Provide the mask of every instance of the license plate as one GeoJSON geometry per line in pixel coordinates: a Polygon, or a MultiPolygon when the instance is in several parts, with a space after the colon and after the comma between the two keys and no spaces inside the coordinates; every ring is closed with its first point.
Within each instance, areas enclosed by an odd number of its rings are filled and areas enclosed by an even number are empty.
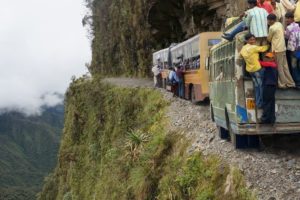
{"type": "Polygon", "coordinates": [[[255,110],[255,100],[251,98],[252,99],[248,98],[250,99],[246,99],[246,106],[248,110],[255,110]]]}

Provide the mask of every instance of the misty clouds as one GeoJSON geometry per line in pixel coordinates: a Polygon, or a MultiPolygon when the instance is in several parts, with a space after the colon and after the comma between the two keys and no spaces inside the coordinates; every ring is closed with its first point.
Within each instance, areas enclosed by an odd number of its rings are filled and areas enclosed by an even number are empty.
{"type": "Polygon", "coordinates": [[[45,104],[51,106],[58,104],[62,100],[54,93],[57,92],[63,94],[68,86],[72,75],[78,76],[86,72],[84,64],[90,61],[90,49],[86,31],[82,26],[81,21],[85,13],[84,0],[20,0],[12,1],[0,0],[1,5],[0,10],[0,110],[16,110],[32,114],[39,112],[40,107],[45,104]]]}

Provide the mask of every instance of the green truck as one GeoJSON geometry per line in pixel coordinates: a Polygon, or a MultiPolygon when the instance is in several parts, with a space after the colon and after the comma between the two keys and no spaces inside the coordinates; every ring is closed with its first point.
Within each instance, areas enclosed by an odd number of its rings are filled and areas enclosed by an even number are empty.
{"type": "Polygon", "coordinates": [[[254,148],[259,146],[259,135],[274,134],[287,134],[300,132],[300,91],[296,89],[278,89],[276,92],[276,120],[275,124],[260,124],[258,119],[262,116],[262,110],[256,108],[255,103],[255,95],[254,86],[251,78],[247,74],[245,70],[245,64],[239,55],[240,50],[244,44],[244,39],[245,31],[237,35],[234,40],[230,42],[225,40],[213,47],[210,51],[210,55],[207,59],[206,68],[209,72],[209,80],[211,108],[211,117],[218,127],[220,137],[223,139],[230,139],[235,148],[254,148]]]}

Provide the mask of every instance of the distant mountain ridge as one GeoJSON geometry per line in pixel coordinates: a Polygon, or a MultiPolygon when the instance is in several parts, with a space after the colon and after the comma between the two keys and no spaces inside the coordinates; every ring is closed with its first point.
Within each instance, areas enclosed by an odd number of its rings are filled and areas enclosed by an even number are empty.
{"type": "Polygon", "coordinates": [[[39,116],[26,116],[23,114],[16,112],[11,112],[0,115],[0,200],[18,200],[35,199],[35,194],[40,190],[44,177],[53,169],[56,164],[58,148],[64,120],[64,108],[62,104],[54,107],[43,107],[43,113],[39,116]]]}

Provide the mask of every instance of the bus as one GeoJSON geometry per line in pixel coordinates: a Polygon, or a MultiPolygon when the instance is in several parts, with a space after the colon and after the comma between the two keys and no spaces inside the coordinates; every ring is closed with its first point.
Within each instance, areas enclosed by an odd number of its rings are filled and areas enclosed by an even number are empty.
{"type": "Polygon", "coordinates": [[[168,58],[173,61],[173,66],[182,65],[184,69],[185,99],[188,99],[195,103],[196,102],[205,100],[209,97],[208,74],[207,70],[205,70],[205,58],[208,56],[210,48],[221,41],[221,32],[205,32],[197,35],[171,48],[171,53],[168,55],[172,58],[168,58]]]}
{"type": "Polygon", "coordinates": [[[162,71],[162,87],[165,88],[166,88],[167,83],[168,71],[168,62],[169,52],[170,52],[169,48],[164,48],[166,49],[163,49],[153,53],[153,66],[155,65],[159,65],[161,67],[162,71]]]}
{"type": "Polygon", "coordinates": [[[276,92],[276,120],[275,124],[260,124],[259,120],[262,114],[262,110],[256,108],[254,86],[251,78],[245,69],[245,64],[243,60],[239,55],[240,50],[244,44],[244,37],[247,32],[242,32],[237,35],[234,40],[230,42],[225,40],[216,45],[211,49],[207,64],[209,72],[210,104],[211,110],[211,117],[218,127],[219,135],[222,139],[230,139],[235,148],[255,148],[259,146],[259,135],[274,134],[287,134],[300,132],[300,92],[295,89],[278,89],[276,92]]]}

